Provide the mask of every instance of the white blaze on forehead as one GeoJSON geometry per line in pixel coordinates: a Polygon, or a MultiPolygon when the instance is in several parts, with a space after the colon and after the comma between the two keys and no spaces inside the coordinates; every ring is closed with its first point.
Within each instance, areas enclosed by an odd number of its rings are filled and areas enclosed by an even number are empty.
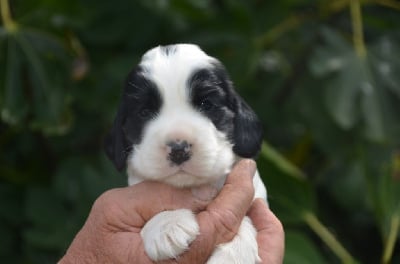
{"type": "Polygon", "coordinates": [[[190,44],[179,44],[171,47],[170,51],[166,52],[164,47],[156,47],[145,53],[140,64],[143,67],[145,76],[153,81],[157,86],[161,95],[164,99],[163,101],[164,105],[173,104],[178,101],[185,102],[187,97],[187,82],[191,75],[198,69],[210,67],[212,62],[216,60],[209,56],[201,50],[198,46],[190,44]]]}

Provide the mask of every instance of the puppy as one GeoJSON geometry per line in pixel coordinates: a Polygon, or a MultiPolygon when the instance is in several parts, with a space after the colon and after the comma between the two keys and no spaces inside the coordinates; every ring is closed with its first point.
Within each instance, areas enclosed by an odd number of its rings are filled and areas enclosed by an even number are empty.
{"type": "MultiPolygon", "coordinates": [[[[130,72],[126,81],[118,111],[112,128],[105,141],[106,152],[118,170],[127,169],[129,186],[145,180],[159,181],[178,187],[194,187],[207,184],[221,188],[233,165],[241,158],[254,158],[260,150],[262,139],[262,127],[256,115],[236,92],[223,65],[216,59],[207,55],[198,46],[189,44],[178,44],[153,48],[144,54],[139,65],[130,72]]],[[[142,230],[141,234],[146,252],[152,260],[157,261],[177,257],[186,250],[199,233],[199,227],[193,214],[188,208],[161,212],[148,221],[142,230]]],[[[255,263],[259,261],[255,230],[249,218],[245,217],[236,236],[232,241],[217,247],[207,263],[255,263]]],[[[257,172],[254,178],[255,196],[266,199],[266,190],[257,172]]]]}

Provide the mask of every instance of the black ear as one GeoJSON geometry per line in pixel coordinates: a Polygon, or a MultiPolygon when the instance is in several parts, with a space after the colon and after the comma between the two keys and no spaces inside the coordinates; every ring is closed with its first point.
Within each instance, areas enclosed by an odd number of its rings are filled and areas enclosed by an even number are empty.
{"type": "Polygon", "coordinates": [[[107,135],[104,142],[105,151],[108,157],[114,164],[117,169],[121,171],[125,168],[126,164],[126,160],[128,155],[126,139],[123,130],[124,114],[124,110],[121,105],[118,111],[110,132],[107,135]]]}
{"type": "Polygon", "coordinates": [[[239,95],[235,95],[235,104],[234,108],[235,113],[234,122],[234,130],[233,137],[234,143],[233,150],[238,156],[246,158],[254,158],[259,152],[261,148],[263,133],[262,125],[257,116],[254,112],[244,101],[239,95]]]}

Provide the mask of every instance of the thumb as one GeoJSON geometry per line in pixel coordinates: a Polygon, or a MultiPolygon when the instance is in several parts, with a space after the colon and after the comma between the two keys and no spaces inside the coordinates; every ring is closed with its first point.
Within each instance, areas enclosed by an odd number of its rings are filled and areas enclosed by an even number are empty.
{"type": "Polygon", "coordinates": [[[252,221],[257,231],[257,239],[259,247],[259,254],[262,260],[262,264],[271,264],[282,263],[284,254],[284,230],[281,222],[272,212],[268,207],[265,201],[259,198],[253,201],[253,203],[248,214],[252,221]]]}

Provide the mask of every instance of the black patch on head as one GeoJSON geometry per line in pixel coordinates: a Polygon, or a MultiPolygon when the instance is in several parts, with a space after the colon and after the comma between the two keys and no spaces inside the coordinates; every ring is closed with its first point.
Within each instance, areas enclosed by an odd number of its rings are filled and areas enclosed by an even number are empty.
{"type": "Polygon", "coordinates": [[[132,147],[140,142],[142,137],[143,129],[146,123],[158,114],[162,104],[162,100],[156,85],[150,80],[143,75],[143,69],[139,66],[130,72],[126,80],[118,111],[111,130],[105,140],[105,148],[107,156],[111,159],[118,170],[122,170],[126,165],[126,160],[129,154],[133,151],[132,147]]]}
{"type": "Polygon", "coordinates": [[[223,78],[215,69],[209,68],[199,70],[192,75],[188,82],[189,92],[192,105],[199,111],[210,119],[218,130],[223,132],[228,135],[229,139],[233,137],[234,123],[233,125],[234,113],[229,105],[227,93],[227,79],[223,78]]]}
{"type": "Polygon", "coordinates": [[[171,55],[175,53],[176,53],[177,47],[176,45],[167,45],[165,46],[160,46],[160,48],[162,52],[163,53],[167,56],[171,55]]]}
{"type": "Polygon", "coordinates": [[[189,91],[191,102],[195,108],[210,119],[218,130],[224,132],[233,145],[233,150],[238,156],[246,158],[254,158],[260,150],[262,141],[262,126],[257,116],[253,111],[235,91],[226,70],[221,63],[215,62],[212,67],[199,70],[192,75],[188,82],[189,91]]]}

